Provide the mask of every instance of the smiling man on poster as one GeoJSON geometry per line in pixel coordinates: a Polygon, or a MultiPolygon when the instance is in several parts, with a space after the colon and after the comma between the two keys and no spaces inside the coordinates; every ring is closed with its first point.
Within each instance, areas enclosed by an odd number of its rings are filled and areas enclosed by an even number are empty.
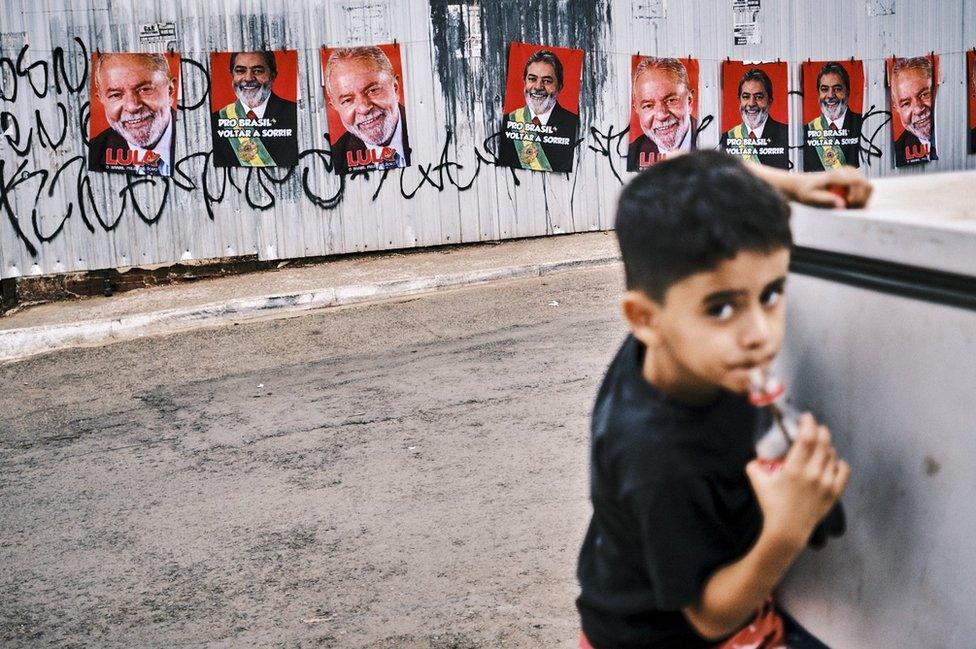
{"type": "Polygon", "coordinates": [[[816,90],[820,114],[805,125],[804,171],[820,171],[848,165],[859,167],[859,146],[862,116],[849,108],[852,92],[850,76],[846,69],[837,62],[826,62],[818,73],[816,81],[816,90]]]}
{"type": "Polygon", "coordinates": [[[894,143],[896,167],[938,160],[935,143],[935,125],[934,114],[935,96],[933,84],[934,74],[932,61],[927,57],[916,57],[912,58],[896,58],[892,61],[889,73],[892,109],[897,115],[904,130],[894,143]]]}
{"type": "Polygon", "coordinates": [[[968,135],[969,139],[969,145],[968,152],[971,154],[976,154],[976,48],[967,52],[967,82],[969,102],[969,123],[970,127],[968,135]]]}
{"type": "MultiPolygon", "coordinates": [[[[330,50],[324,66],[323,80],[329,103],[346,131],[331,144],[333,167],[337,173],[393,169],[410,166],[410,152],[404,106],[399,103],[400,80],[387,54],[377,45],[330,50]]],[[[333,126],[330,114],[330,132],[338,132],[333,126]]]]}
{"type": "Polygon", "coordinates": [[[214,165],[220,167],[236,166],[254,167],[291,166],[297,164],[298,152],[296,131],[297,125],[297,103],[281,97],[272,90],[278,74],[278,64],[275,53],[271,51],[232,52],[229,59],[230,80],[236,100],[212,112],[213,127],[214,165]]]}
{"type": "Polygon", "coordinates": [[[969,107],[968,154],[976,154],[976,47],[966,53],[967,71],[967,84],[969,103],[969,107]]]}
{"type": "Polygon", "coordinates": [[[790,165],[788,151],[789,134],[787,124],[774,120],[770,115],[770,108],[774,101],[773,84],[767,73],[761,69],[753,67],[747,70],[738,83],[737,92],[739,111],[742,121],[724,134],[723,147],[730,152],[747,160],[782,169],[788,169],[790,165]]]}
{"type": "Polygon", "coordinates": [[[638,63],[633,76],[632,95],[633,108],[638,118],[642,134],[629,145],[627,171],[638,171],[666,158],[670,153],[678,151],[685,152],[692,150],[696,144],[698,121],[692,114],[693,91],[686,66],[676,58],[645,57],[638,63]]]}
{"type": "Polygon", "coordinates": [[[579,117],[559,104],[557,97],[565,85],[563,64],[553,50],[541,49],[530,55],[526,61],[522,72],[524,105],[506,115],[499,159],[499,163],[504,166],[541,171],[572,172],[575,146],[579,128],[579,117]]]}
{"type": "Polygon", "coordinates": [[[89,143],[89,169],[93,171],[119,171],[145,175],[169,176],[172,172],[174,145],[175,100],[177,83],[171,72],[170,65],[163,54],[138,53],[97,53],[93,73],[96,97],[103,110],[108,127],[92,137],[89,143]]]}

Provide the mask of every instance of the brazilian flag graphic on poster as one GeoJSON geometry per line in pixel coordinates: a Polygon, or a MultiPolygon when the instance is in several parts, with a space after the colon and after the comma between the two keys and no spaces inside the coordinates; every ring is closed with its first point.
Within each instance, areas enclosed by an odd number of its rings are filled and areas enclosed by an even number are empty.
{"type": "Polygon", "coordinates": [[[214,165],[218,167],[261,167],[294,166],[298,159],[297,124],[298,63],[297,50],[221,52],[211,53],[211,117],[214,165]]]}
{"type": "Polygon", "coordinates": [[[803,94],[803,120],[804,124],[803,167],[804,171],[820,171],[847,166],[859,167],[862,117],[865,82],[863,62],[851,59],[835,61],[806,61],[801,67],[803,94]]]}
{"type": "Polygon", "coordinates": [[[501,133],[497,141],[498,153],[498,164],[512,168],[546,172],[572,172],[574,167],[574,154],[578,143],[580,122],[579,115],[579,98],[584,52],[580,49],[511,42],[509,51],[508,70],[501,133]]]}

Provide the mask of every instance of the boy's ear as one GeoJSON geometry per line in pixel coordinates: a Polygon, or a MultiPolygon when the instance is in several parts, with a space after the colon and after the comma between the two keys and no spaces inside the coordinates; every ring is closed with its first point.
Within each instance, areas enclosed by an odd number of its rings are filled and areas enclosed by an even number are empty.
{"type": "Polygon", "coordinates": [[[652,347],[658,345],[660,341],[660,313],[662,306],[643,292],[639,290],[628,290],[621,299],[621,306],[624,317],[634,337],[648,347],[652,347]]]}

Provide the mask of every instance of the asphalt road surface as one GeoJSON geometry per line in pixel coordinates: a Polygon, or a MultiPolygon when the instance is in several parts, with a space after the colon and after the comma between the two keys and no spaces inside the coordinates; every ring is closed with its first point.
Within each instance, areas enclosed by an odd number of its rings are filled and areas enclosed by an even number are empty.
{"type": "Polygon", "coordinates": [[[622,277],[615,266],[372,304],[51,354],[0,368],[0,643],[6,646],[302,646],[391,648],[575,647],[577,635],[575,560],[590,510],[587,495],[588,416],[599,380],[624,332],[617,309],[622,277]]]}

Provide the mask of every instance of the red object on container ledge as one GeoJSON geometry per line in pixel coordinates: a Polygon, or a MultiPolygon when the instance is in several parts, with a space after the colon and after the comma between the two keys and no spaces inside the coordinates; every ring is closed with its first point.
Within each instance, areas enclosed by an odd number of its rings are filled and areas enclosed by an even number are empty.
{"type": "Polygon", "coordinates": [[[844,200],[845,207],[847,206],[848,200],[848,188],[843,186],[835,185],[828,185],[827,190],[844,200]]]}

